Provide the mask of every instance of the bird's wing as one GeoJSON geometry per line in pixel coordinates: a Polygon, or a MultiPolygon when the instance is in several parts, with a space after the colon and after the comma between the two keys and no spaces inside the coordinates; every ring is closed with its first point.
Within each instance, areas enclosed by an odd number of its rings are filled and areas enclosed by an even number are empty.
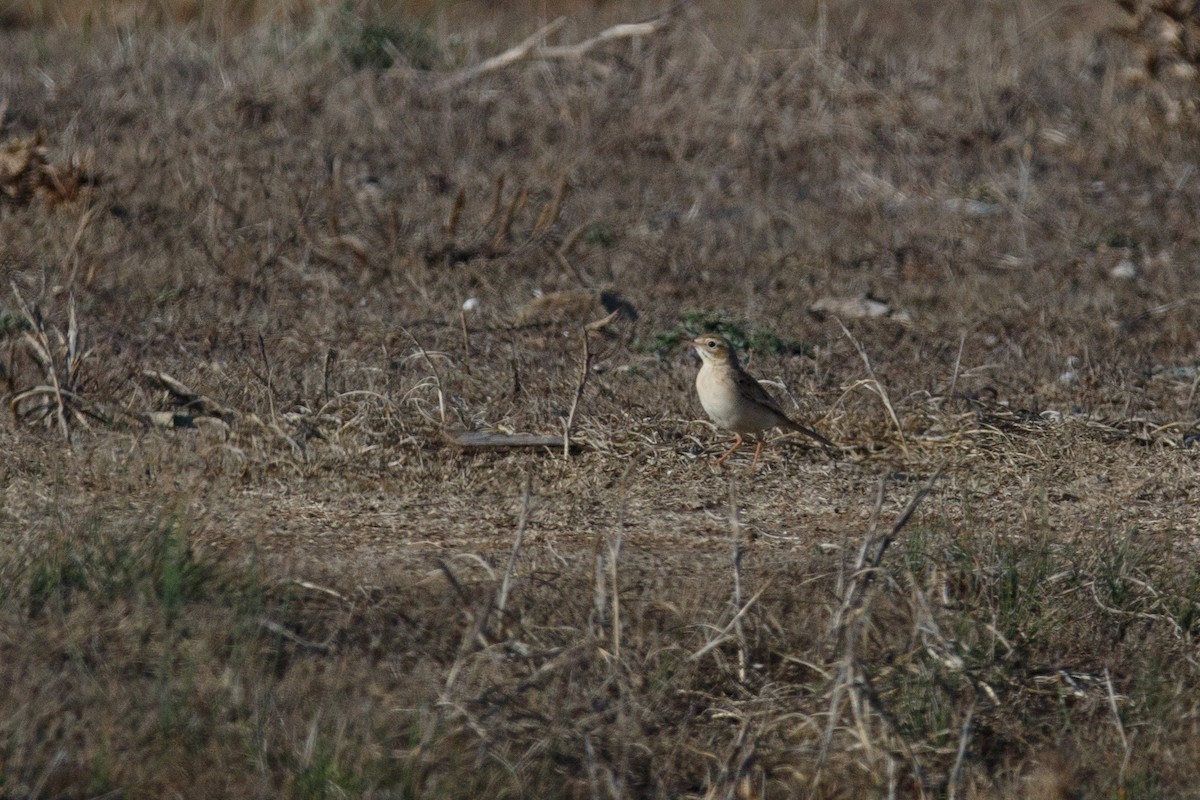
{"type": "Polygon", "coordinates": [[[784,420],[788,420],[788,416],[769,393],[759,382],[746,372],[739,370],[737,374],[738,388],[741,394],[761,406],[780,416],[784,420]]]}
{"type": "Polygon", "coordinates": [[[794,421],[788,416],[760,383],[746,372],[740,371],[738,375],[738,385],[743,394],[776,414],[780,417],[779,426],[787,430],[804,434],[829,447],[835,447],[832,442],[817,432],[794,421]]]}

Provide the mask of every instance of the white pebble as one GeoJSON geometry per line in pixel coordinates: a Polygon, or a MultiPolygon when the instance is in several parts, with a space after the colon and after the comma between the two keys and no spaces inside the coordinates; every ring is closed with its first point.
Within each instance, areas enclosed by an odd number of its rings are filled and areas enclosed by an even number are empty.
{"type": "Polygon", "coordinates": [[[1138,273],[1136,265],[1131,259],[1126,258],[1122,260],[1110,270],[1110,276],[1115,279],[1122,279],[1127,280],[1136,278],[1138,273]]]}

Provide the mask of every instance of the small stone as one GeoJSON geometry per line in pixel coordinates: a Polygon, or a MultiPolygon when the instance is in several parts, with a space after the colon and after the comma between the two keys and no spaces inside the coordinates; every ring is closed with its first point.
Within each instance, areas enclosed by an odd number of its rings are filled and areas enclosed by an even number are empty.
{"type": "Polygon", "coordinates": [[[1137,277],[1138,271],[1136,266],[1130,258],[1124,258],[1110,270],[1110,278],[1122,280],[1131,280],[1137,277]]]}

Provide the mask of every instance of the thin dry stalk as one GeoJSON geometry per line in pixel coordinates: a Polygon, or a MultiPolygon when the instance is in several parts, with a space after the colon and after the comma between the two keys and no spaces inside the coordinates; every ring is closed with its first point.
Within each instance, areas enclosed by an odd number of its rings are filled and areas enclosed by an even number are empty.
{"type": "Polygon", "coordinates": [[[1119,771],[1118,782],[1119,791],[1124,795],[1127,770],[1132,752],[1131,744],[1127,736],[1121,719],[1114,689],[1107,666],[1104,671],[1104,676],[1108,702],[1115,726],[1122,744],[1123,756],[1119,771]]]}
{"type": "Polygon", "coordinates": [[[810,787],[810,797],[819,797],[819,790],[824,767],[827,762],[837,724],[842,715],[842,706],[844,699],[846,687],[853,683],[849,665],[843,656],[833,682],[825,728],[822,734],[816,765],[810,787]]]}
{"type": "Polygon", "coordinates": [[[590,227],[591,223],[584,223],[573,229],[554,252],[554,256],[563,268],[573,276],[580,288],[588,289],[593,282],[576,266],[570,261],[569,256],[571,251],[585,232],[590,227]]]}
{"type": "Polygon", "coordinates": [[[467,374],[471,375],[471,353],[470,340],[465,310],[460,309],[460,323],[463,340],[464,356],[464,368],[467,374]]]}
{"type": "Polygon", "coordinates": [[[572,263],[562,254],[561,250],[557,250],[553,253],[556,259],[564,269],[573,276],[580,288],[586,289],[590,287],[591,283],[577,267],[572,263]]]}
{"type": "Polygon", "coordinates": [[[424,733],[421,746],[432,740],[432,736],[447,708],[454,705],[451,695],[458,678],[470,655],[478,649],[486,648],[489,644],[484,631],[488,617],[495,605],[496,597],[492,597],[483,611],[479,613],[475,612],[469,595],[450,567],[445,561],[438,559],[437,565],[463,603],[464,608],[472,623],[464,628],[455,659],[448,671],[438,703],[439,707],[439,719],[424,733]]]}
{"type": "Polygon", "coordinates": [[[624,39],[651,35],[664,29],[671,20],[672,12],[644,22],[617,24],[584,41],[571,45],[554,46],[537,48],[536,57],[544,59],[567,58],[579,58],[595,47],[608,42],[624,39]]]}
{"type": "Polygon", "coordinates": [[[869,520],[868,529],[859,550],[849,585],[846,583],[844,561],[839,567],[839,574],[836,586],[836,596],[843,598],[843,602],[834,613],[829,629],[829,636],[836,641],[842,631],[844,618],[850,607],[849,601],[854,586],[865,563],[870,543],[874,541],[886,494],[887,476],[881,476],[877,484],[877,489],[869,520]]]}
{"type": "MultiPolygon", "coordinates": [[[[1097,589],[1096,580],[1092,579],[1087,582],[1092,599],[1098,608],[1111,615],[1145,619],[1157,622],[1163,622],[1172,628],[1176,637],[1184,636],[1183,628],[1179,624],[1170,614],[1158,614],[1142,611],[1129,611],[1113,607],[1102,600],[1097,589]]],[[[1157,596],[1158,592],[1150,585],[1128,575],[1122,575],[1121,579],[1139,586],[1144,589],[1149,591],[1151,595],[1157,596]]]]}
{"type": "Polygon", "coordinates": [[[500,224],[492,242],[492,250],[500,251],[511,239],[511,228],[516,216],[524,208],[528,201],[529,191],[527,187],[521,187],[505,209],[500,224]]]}
{"type": "Polygon", "coordinates": [[[273,367],[266,349],[264,336],[260,333],[258,336],[258,340],[260,355],[264,363],[265,375],[264,381],[266,385],[270,418],[273,425],[277,425],[278,421],[276,415],[274,398],[273,375],[273,367]]]}
{"type": "Polygon", "coordinates": [[[462,211],[465,205],[465,188],[460,188],[453,202],[444,230],[445,235],[448,240],[453,240],[457,232],[462,211]]]}
{"type": "Polygon", "coordinates": [[[1027,143],[1018,162],[1018,179],[1017,202],[1013,209],[1013,219],[1018,229],[1018,240],[1021,258],[1025,260],[1029,259],[1029,253],[1027,225],[1029,219],[1026,213],[1030,192],[1032,146],[1027,143]]]}
{"type": "Polygon", "coordinates": [[[443,439],[446,443],[465,450],[498,450],[524,448],[541,450],[558,447],[562,441],[561,435],[521,434],[509,434],[486,431],[443,431],[443,439]]]}
{"type": "Polygon", "coordinates": [[[302,579],[291,579],[290,583],[306,589],[324,594],[344,602],[346,601],[346,597],[342,594],[330,588],[302,579]]]}
{"type": "Polygon", "coordinates": [[[31,330],[23,333],[23,339],[30,354],[42,370],[46,383],[15,393],[9,403],[15,418],[35,416],[41,419],[52,419],[62,434],[68,450],[73,450],[71,425],[77,422],[87,428],[88,416],[106,424],[110,421],[102,414],[88,408],[79,391],[83,364],[93,351],[82,351],[78,321],[73,293],[68,298],[68,323],[65,337],[60,331],[54,330],[59,345],[53,345],[43,316],[37,308],[31,309],[20,294],[14,283],[12,289],[20,310],[31,330]],[[27,401],[36,401],[33,408],[22,411],[21,407],[27,401]]]}
{"type": "Polygon", "coordinates": [[[567,418],[564,423],[564,430],[562,443],[564,459],[570,456],[570,432],[577,410],[580,401],[584,392],[591,370],[591,366],[594,354],[591,349],[589,326],[580,329],[582,348],[582,355],[574,394],[567,418]]]}
{"type": "Polygon", "coordinates": [[[968,709],[962,724],[959,743],[954,764],[950,772],[947,800],[956,800],[961,786],[962,776],[962,769],[970,737],[971,727],[975,711],[975,703],[973,700],[968,709]]]}
{"type": "Polygon", "coordinates": [[[592,610],[592,617],[589,623],[590,633],[593,637],[599,638],[594,626],[603,627],[607,616],[608,598],[608,584],[606,578],[605,560],[606,556],[600,549],[598,533],[593,553],[593,572],[592,581],[593,587],[592,610]]]}
{"type": "Polygon", "coordinates": [[[526,473],[523,483],[520,512],[518,518],[517,528],[509,560],[506,566],[495,602],[496,608],[502,615],[506,609],[511,579],[524,538],[529,517],[531,494],[531,475],[526,473]]]}
{"type": "Polygon", "coordinates": [[[709,642],[690,656],[689,660],[694,661],[698,660],[708,653],[728,640],[731,632],[736,628],[740,629],[740,622],[761,597],[775,583],[775,576],[771,576],[763,584],[742,606],[738,607],[734,616],[709,642]]]}
{"type": "Polygon", "coordinates": [[[399,326],[401,331],[413,342],[432,374],[437,391],[440,421],[444,427],[446,423],[446,414],[445,401],[443,389],[443,384],[438,371],[428,353],[411,332],[403,326],[399,326]]]}
{"type": "Polygon", "coordinates": [[[856,574],[851,586],[851,592],[857,591],[852,608],[861,608],[866,591],[877,576],[880,565],[887,550],[910,520],[912,516],[944,472],[948,463],[944,460],[927,482],[912,498],[889,532],[876,543],[871,543],[866,552],[872,553],[867,561],[856,566],[856,574]],[[856,581],[860,576],[862,581],[856,581]]]}
{"type": "Polygon", "coordinates": [[[322,370],[324,398],[327,402],[332,395],[330,387],[330,380],[332,372],[338,358],[338,351],[332,347],[328,347],[324,355],[322,370]]]}
{"type": "MultiPolygon", "coordinates": [[[[165,391],[169,395],[171,403],[197,415],[212,416],[227,421],[233,420],[236,416],[235,412],[207,396],[199,394],[186,385],[169,375],[159,370],[144,370],[142,374],[150,383],[165,391]]],[[[328,374],[328,360],[325,372],[328,374]]],[[[332,357],[336,359],[336,351],[332,357]]]]}
{"type": "Polygon", "coordinates": [[[504,173],[498,175],[494,183],[491,210],[489,215],[484,224],[485,229],[491,226],[498,218],[500,213],[504,187],[506,179],[504,173]]]}
{"type": "Polygon", "coordinates": [[[724,760],[717,775],[705,796],[705,800],[748,800],[766,797],[765,788],[766,774],[760,763],[757,752],[758,736],[750,732],[751,721],[747,719],[742,722],[730,753],[724,760]]]}
{"type": "Polygon", "coordinates": [[[871,380],[862,384],[868,386],[879,396],[897,431],[901,448],[907,456],[908,452],[903,430],[886,390],[878,380],[865,350],[840,319],[836,320],[846,336],[852,343],[858,352],[871,380]]]}
{"type": "Polygon", "coordinates": [[[623,628],[620,599],[619,564],[627,521],[626,514],[627,509],[626,490],[627,482],[634,465],[631,461],[620,479],[621,492],[618,504],[616,529],[614,533],[597,532],[593,546],[593,605],[592,618],[589,622],[589,629],[592,636],[599,638],[594,625],[604,626],[607,618],[611,617],[608,627],[613,657],[610,662],[615,673],[620,667],[620,656],[622,648],[623,628]],[[600,536],[605,539],[605,552],[600,549],[600,536]],[[608,599],[611,594],[611,615],[608,612],[608,599]]]}
{"type": "MultiPolygon", "coordinates": [[[[78,250],[84,234],[99,212],[99,206],[94,206],[86,209],[81,216],[75,232],[66,254],[63,259],[63,269],[68,273],[65,284],[66,288],[73,288],[79,265],[78,250]]],[[[93,276],[90,269],[87,283],[90,283],[93,276]]]]}
{"type": "Polygon", "coordinates": [[[952,378],[947,394],[947,398],[953,398],[955,391],[957,382],[960,372],[961,361],[966,339],[965,331],[961,336],[953,371],[952,378]]]}
{"type": "Polygon", "coordinates": [[[737,494],[737,478],[731,471],[729,482],[729,517],[733,581],[733,608],[737,609],[733,621],[733,625],[738,646],[738,674],[741,681],[746,681],[747,654],[744,630],[741,622],[742,594],[741,564],[742,556],[742,537],[737,494]]]}
{"type": "Polygon", "coordinates": [[[65,748],[61,748],[56,751],[54,756],[46,765],[45,769],[41,772],[35,785],[29,795],[29,800],[37,800],[40,796],[42,790],[50,776],[67,760],[68,752],[65,748]]]}
{"type": "Polygon", "coordinates": [[[557,251],[560,257],[564,258],[569,255],[583,235],[593,223],[587,223],[585,222],[572,229],[562,242],[557,251]]]}
{"type": "Polygon", "coordinates": [[[592,800],[600,800],[601,796],[599,777],[598,779],[599,769],[595,749],[589,734],[585,733],[583,738],[584,742],[587,767],[588,782],[592,800]]]}
{"type": "Polygon", "coordinates": [[[614,534],[598,531],[593,541],[592,582],[593,586],[592,611],[589,623],[589,632],[595,639],[600,639],[603,628],[608,627],[608,637],[611,643],[611,663],[616,670],[619,666],[623,638],[618,575],[619,560],[622,548],[625,523],[625,505],[623,499],[619,507],[617,529],[614,534]],[[601,538],[605,544],[601,548],[601,538]]]}
{"type": "Polygon", "coordinates": [[[622,506],[616,534],[608,539],[608,569],[611,586],[612,608],[611,622],[610,626],[614,669],[619,665],[621,654],[622,628],[619,585],[618,580],[618,563],[623,542],[624,522],[624,510],[622,506]]]}
{"type": "Polygon", "coordinates": [[[306,639],[296,634],[279,623],[264,616],[259,619],[259,626],[276,635],[302,647],[323,652],[329,652],[337,632],[331,633],[326,642],[318,642],[306,639]]]}
{"type": "Polygon", "coordinates": [[[570,190],[570,184],[565,175],[560,178],[551,201],[544,207],[531,233],[531,238],[535,238],[541,233],[556,223],[561,213],[562,204],[570,190]]]}
{"type": "Polygon", "coordinates": [[[832,690],[827,721],[810,790],[811,796],[817,797],[824,766],[827,760],[834,732],[841,717],[843,698],[849,697],[860,740],[869,753],[872,748],[867,732],[866,717],[872,707],[890,728],[908,756],[913,769],[919,774],[921,767],[872,685],[869,672],[858,659],[857,642],[866,618],[865,608],[867,592],[878,574],[883,556],[947,467],[945,461],[911,500],[887,534],[878,537],[875,531],[883,502],[885,482],[881,479],[871,517],[871,525],[859,551],[853,571],[841,594],[842,602],[834,614],[829,633],[840,646],[839,666],[832,690]]]}
{"type": "Polygon", "coordinates": [[[730,529],[733,582],[732,606],[735,612],[730,621],[712,638],[702,648],[691,655],[688,660],[696,661],[726,641],[732,632],[738,646],[739,680],[745,681],[748,662],[746,641],[742,621],[750,609],[775,581],[775,575],[768,578],[755,594],[746,602],[742,602],[742,577],[741,564],[743,552],[743,541],[738,500],[736,476],[731,473],[729,483],[729,513],[728,518],[730,529]]]}

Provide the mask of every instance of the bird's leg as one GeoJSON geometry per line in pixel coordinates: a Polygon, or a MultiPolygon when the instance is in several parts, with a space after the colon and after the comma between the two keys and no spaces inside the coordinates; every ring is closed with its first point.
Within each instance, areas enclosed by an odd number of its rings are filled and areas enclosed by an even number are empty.
{"type": "Polygon", "coordinates": [[[764,436],[760,433],[756,438],[757,444],[752,462],[750,466],[752,470],[758,462],[764,446],[764,436]]]}
{"type": "Polygon", "coordinates": [[[724,462],[730,455],[741,447],[744,441],[742,434],[736,433],[736,437],[734,445],[720,457],[716,461],[716,466],[722,466],[724,462]]]}

